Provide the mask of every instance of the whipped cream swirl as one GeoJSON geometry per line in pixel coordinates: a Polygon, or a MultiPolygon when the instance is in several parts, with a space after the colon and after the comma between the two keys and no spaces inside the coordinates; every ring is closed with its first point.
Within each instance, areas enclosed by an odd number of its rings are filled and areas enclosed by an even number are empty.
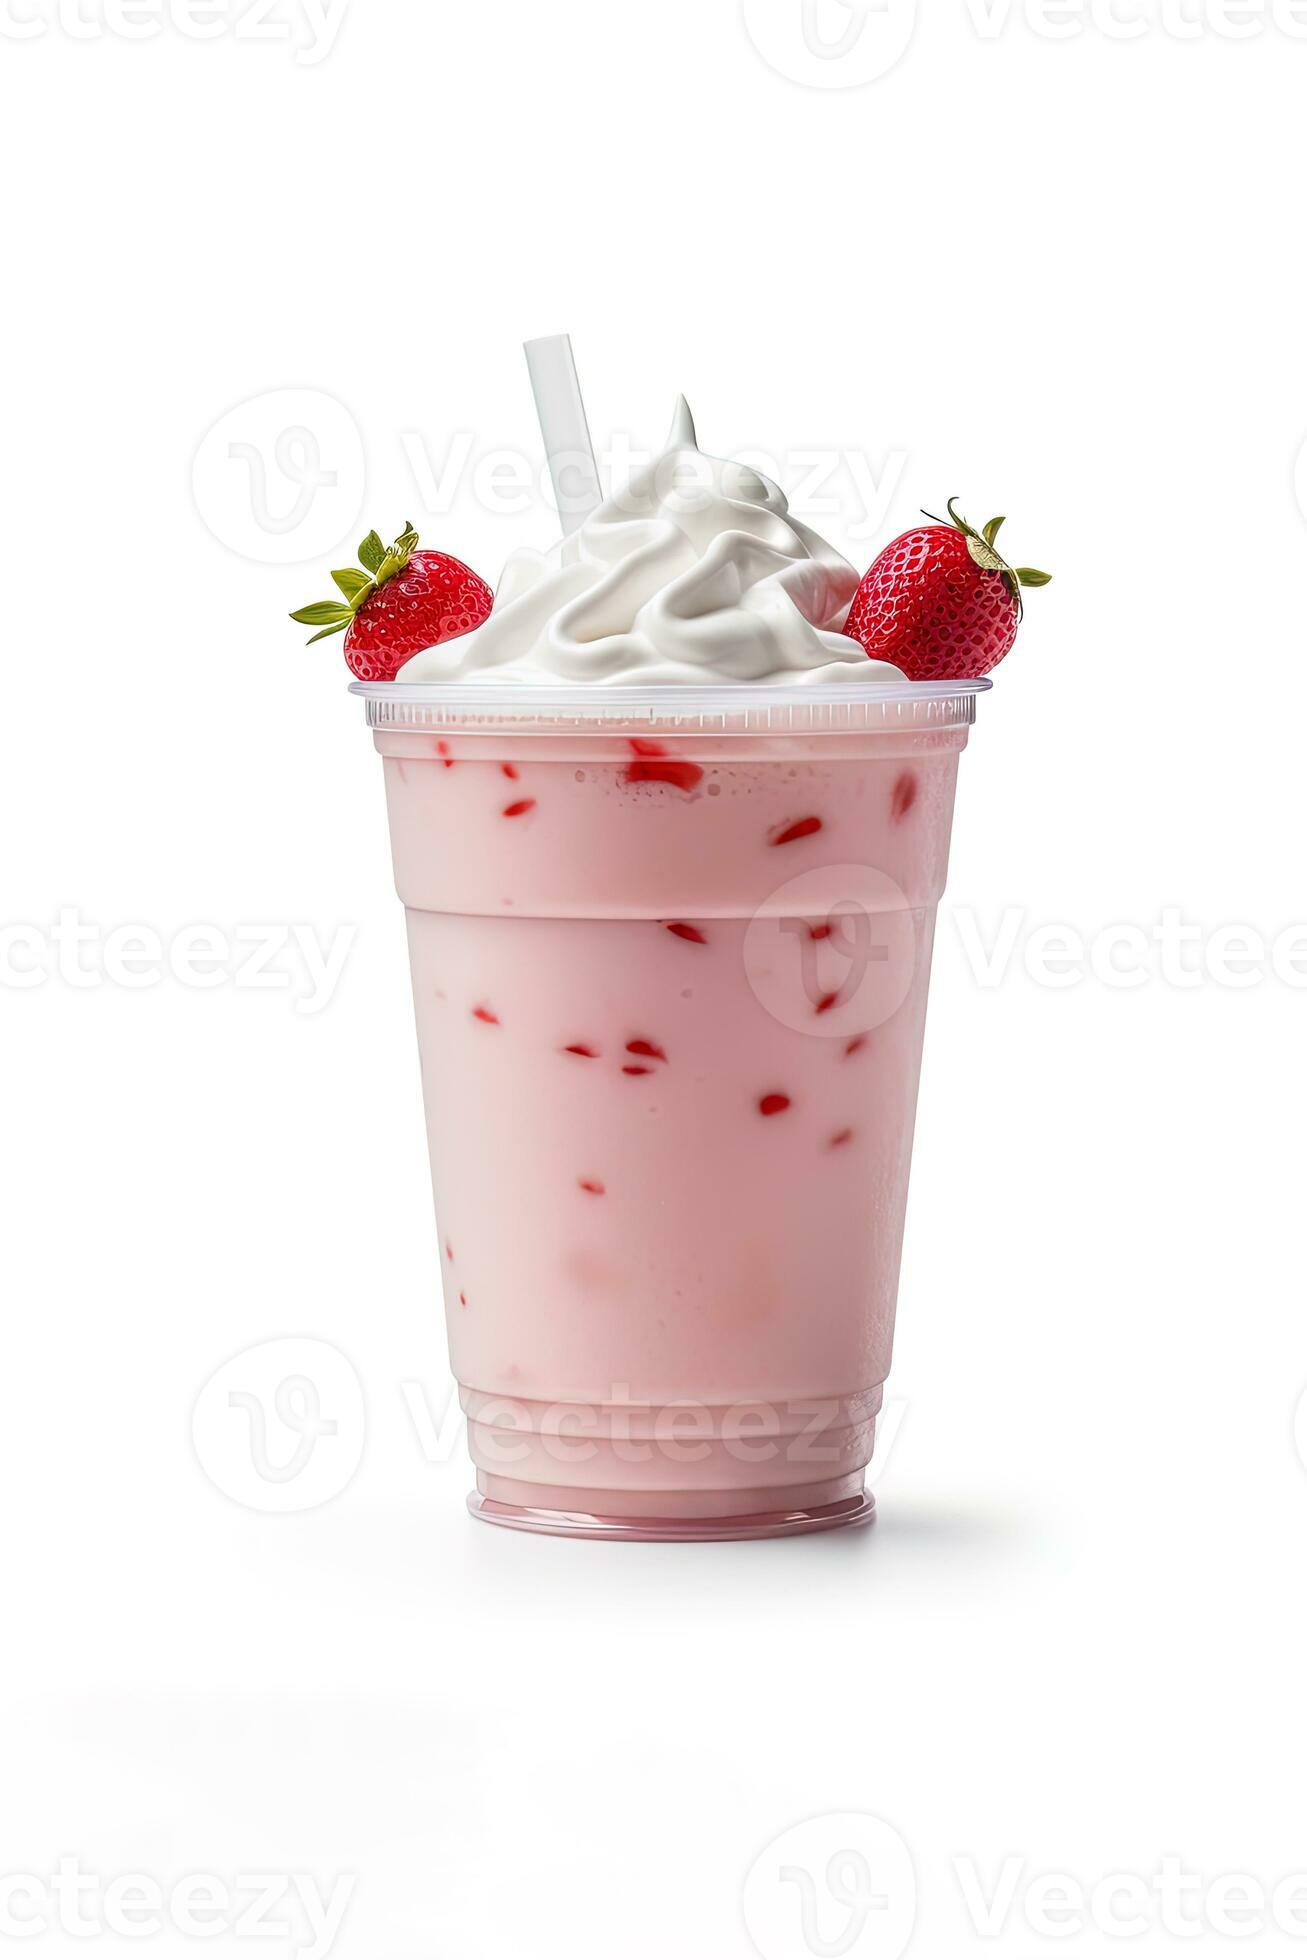
{"type": "Polygon", "coordinates": [[[860,645],[840,633],[860,577],[834,549],[790,515],[786,498],[776,484],[745,465],[703,457],[688,406],[680,399],[666,451],[598,507],[572,536],[546,555],[522,548],[509,558],[490,617],[475,631],[414,656],[399,673],[400,681],[621,684],[805,683],[896,678],[898,669],[869,659],[860,645]]]}

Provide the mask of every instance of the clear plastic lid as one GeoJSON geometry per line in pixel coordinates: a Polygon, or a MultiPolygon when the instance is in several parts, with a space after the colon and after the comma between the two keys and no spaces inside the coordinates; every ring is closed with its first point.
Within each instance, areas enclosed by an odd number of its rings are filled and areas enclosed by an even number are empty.
{"type": "Polygon", "coordinates": [[[607,686],[572,683],[523,687],[506,683],[353,683],[349,691],[365,700],[369,727],[400,732],[428,729],[549,734],[560,730],[606,732],[629,728],[685,734],[768,734],[966,727],[974,723],[977,698],[993,686],[990,680],[915,682],[900,680],[799,685],[607,686]]]}

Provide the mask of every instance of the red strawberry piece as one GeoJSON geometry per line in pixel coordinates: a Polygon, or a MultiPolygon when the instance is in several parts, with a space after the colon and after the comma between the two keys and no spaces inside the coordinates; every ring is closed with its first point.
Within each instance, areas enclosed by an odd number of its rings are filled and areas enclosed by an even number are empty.
{"type": "Polygon", "coordinates": [[[500,1025],[499,1018],[494,1012],[484,1005],[479,1005],[473,1009],[473,1017],[486,1024],[496,1026],[500,1025]]]}
{"type": "Polygon", "coordinates": [[[675,936],[692,944],[704,945],[708,943],[706,935],[699,929],[691,924],[680,922],[667,923],[667,930],[675,936]]]}
{"type": "Polygon", "coordinates": [[[817,1004],[815,1011],[819,1016],[828,1012],[837,1005],[840,999],[839,991],[825,995],[817,1004]]]}
{"type": "Polygon", "coordinates": [[[413,655],[474,630],[491,614],[494,596],[486,582],[459,560],[443,552],[417,550],[418,536],[410,524],[388,549],[374,530],[359,548],[360,570],[350,566],[332,573],[341,599],[316,603],[290,614],[295,621],[320,627],[308,644],[344,631],[346,664],[363,681],[390,681],[413,655]]]}
{"type": "Polygon", "coordinates": [[[605,1195],[607,1189],[601,1181],[593,1179],[578,1179],[580,1189],[590,1195],[599,1196],[605,1195]]]}
{"type": "Polygon", "coordinates": [[[869,1038],[866,1034],[852,1038],[846,1047],[845,1054],[847,1058],[851,1058],[863,1050],[867,1045],[869,1038]]]}
{"type": "Polygon", "coordinates": [[[810,939],[817,942],[827,940],[832,936],[833,928],[830,923],[809,926],[810,939]]]}
{"type": "Polygon", "coordinates": [[[823,829],[822,819],[815,817],[809,817],[782,828],[779,833],[771,836],[770,841],[773,847],[784,846],[816,834],[823,829]]]}
{"type": "Polygon", "coordinates": [[[761,1098],[758,1106],[761,1114],[765,1117],[770,1117],[786,1112],[791,1106],[791,1099],[786,1095],[778,1093],[772,1093],[761,1098]]]}
{"type": "Polygon", "coordinates": [[[893,822],[901,822],[915,806],[918,796],[918,780],[910,771],[900,776],[895,785],[892,798],[891,813],[893,822]]]}
{"type": "Polygon", "coordinates": [[[519,776],[519,773],[515,765],[509,762],[505,762],[500,764],[503,775],[510,780],[517,781],[519,776]]]}
{"type": "Polygon", "coordinates": [[[593,1059],[598,1057],[598,1050],[585,1044],[571,1044],[566,1046],[563,1052],[580,1058],[593,1059]]]}
{"type": "Polygon", "coordinates": [[[632,1040],[627,1045],[627,1052],[634,1056],[665,1062],[667,1058],[662,1048],[656,1044],[642,1039],[632,1040]]]}
{"type": "Polygon", "coordinates": [[[996,517],[979,532],[956,513],[951,498],[948,525],[939,520],[905,533],[882,552],[862,580],[843,630],[862,645],[871,658],[893,663],[911,680],[958,680],[979,678],[992,670],[1013,647],[1022,611],[1021,590],[1050,583],[1049,575],[1027,567],[1013,569],[998,553],[994,544],[1004,519],[996,517]]]}
{"type": "Polygon", "coordinates": [[[653,1071],[645,1065],[625,1065],[622,1071],[624,1075],[632,1077],[642,1077],[651,1075],[653,1071]]]}
{"type": "Polygon", "coordinates": [[[636,759],[629,764],[625,773],[626,783],[660,782],[669,784],[687,793],[695,788],[704,775],[703,769],[692,763],[667,759],[669,753],[663,744],[650,739],[628,738],[628,746],[636,759]]]}
{"type": "Polygon", "coordinates": [[[449,751],[449,744],[443,740],[438,740],[436,744],[437,754],[441,757],[446,768],[451,768],[455,765],[449,751]]]}
{"type": "Polygon", "coordinates": [[[506,818],[515,818],[525,815],[536,807],[536,800],[531,798],[517,800],[505,807],[502,813],[506,818]]]}
{"type": "Polygon", "coordinates": [[[853,1130],[847,1128],[835,1134],[830,1141],[830,1149],[837,1149],[848,1145],[853,1139],[854,1134],[853,1130]]]}

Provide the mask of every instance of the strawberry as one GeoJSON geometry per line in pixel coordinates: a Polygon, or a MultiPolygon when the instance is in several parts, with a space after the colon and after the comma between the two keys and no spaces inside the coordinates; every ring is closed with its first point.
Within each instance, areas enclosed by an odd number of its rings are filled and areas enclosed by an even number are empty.
{"type": "Polygon", "coordinates": [[[358,553],[362,571],[351,567],[331,573],[344,599],[314,603],[290,614],[292,620],[320,627],[307,644],[344,631],[346,664],[363,681],[390,681],[410,658],[426,649],[463,634],[482,624],[493,608],[493,595],[489,586],[464,563],[442,552],[417,550],[418,536],[409,524],[394,544],[387,549],[374,529],[363,542],[358,553]]]}
{"type": "Polygon", "coordinates": [[[1012,648],[1022,613],[1021,589],[1049,584],[1050,575],[1028,568],[1012,569],[996,551],[994,542],[1005,519],[996,517],[979,533],[955,512],[953,498],[948,505],[950,524],[934,518],[929,526],[911,530],[890,544],[869,569],[854,599],[843,631],[862,645],[870,657],[896,665],[911,680],[957,680],[979,678],[995,667],[1012,648]]]}

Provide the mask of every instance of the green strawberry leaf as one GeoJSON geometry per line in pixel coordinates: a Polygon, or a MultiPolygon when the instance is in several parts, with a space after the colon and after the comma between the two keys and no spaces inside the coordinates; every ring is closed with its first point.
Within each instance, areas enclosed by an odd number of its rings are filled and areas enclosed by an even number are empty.
{"type": "Polygon", "coordinates": [[[1043,587],[1052,581],[1052,575],[1028,567],[1016,569],[1016,577],[1021,587],[1043,587]]]}
{"type": "Polygon", "coordinates": [[[290,617],[299,623],[315,625],[321,625],[331,622],[337,622],[342,626],[348,623],[351,617],[350,608],[337,601],[324,601],[314,603],[291,613],[290,617]]]}
{"type": "Polygon", "coordinates": [[[984,526],[983,535],[985,542],[992,548],[995,544],[999,532],[1006,521],[1005,517],[1001,516],[993,519],[984,526]]]}
{"type": "Polygon", "coordinates": [[[328,626],[311,637],[305,645],[311,645],[336,634],[345,631],[348,621],[344,620],[328,626]]]}
{"type": "Polygon", "coordinates": [[[351,568],[333,571],[331,575],[334,582],[347,600],[352,604],[358,600],[360,595],[371,590],[373,583],[367,572],[351,568]]]}
{"type": "Polygon", "coordinates": [[[374,528],[360,545],[358,554],[360,562],[370,574],[376,575],[386,555],[386,549],[378,533],[374,528]]]}

